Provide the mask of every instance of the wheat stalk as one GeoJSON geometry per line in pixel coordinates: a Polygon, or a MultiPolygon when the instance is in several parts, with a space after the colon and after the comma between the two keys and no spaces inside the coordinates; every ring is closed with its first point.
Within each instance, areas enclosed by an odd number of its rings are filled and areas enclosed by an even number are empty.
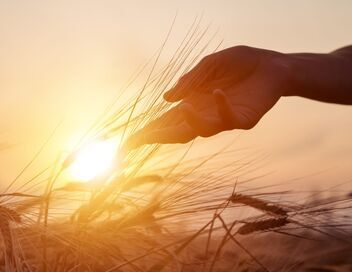
{"type": "Polygon", "coordinates": [[[236,193],[232,195],[229,199],[232,203],[241,204],[243,204],[254,208],[261,211],[277,216],[287,216],[287,211],[283,208],[275,204],[264,201],[260,199],[254,198],[254,197],[236,193]]]}
{"type": "Polygon", "coordinates": [[[242,235],[246,235],[259,231],[264,231],[278,228],[286,225],[291,222],[286,218],[288,217],[281,217],[277,218],[272,218],[263,220],[259,220],[254,222],[250,222],[246,223],[238,229],[238,233],[242,235]]]}
{"type": "Polygon", "coordinates": [[[11,268],[15,263],[15,258],[13,248],[13,237],[12,235],[10,223],[13,222],[17,223],[21,223],[21,219],[20,215],[16,212],[6,207],[2,206],[0,206],[0,229],[1,235],[3,239],[5,250],[5,258],[6,262],[11,268]]]}

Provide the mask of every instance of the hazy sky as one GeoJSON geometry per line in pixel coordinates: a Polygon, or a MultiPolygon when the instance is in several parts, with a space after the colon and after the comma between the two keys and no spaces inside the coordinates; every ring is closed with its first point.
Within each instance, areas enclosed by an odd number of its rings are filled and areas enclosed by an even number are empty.
{"type": "MultiPolygon", "coordinates": [[[[4,184],[18,172],[36,151],[47,136],[60,120],[64,120],[50,148],[45,151],[44,158],[53,157],[59,150],[67,148],[69,142],[86,128],[89,123],[108,103],[138,65],[149,58],[161,44],[174,16],[178,12],[172,42],[167,49],[171,53],[197,15],[203,14],[204,27],[211,22],[214,30],[219,28],[218,38],[224,40],[223,47],[242,44],[287,52],[326,52],[352,43],[352,1],[347,0],[285,1],[280,0],[234,1],[184,1],[120,1],[116,0],[82,1],[34,1],[0,0],[0,142],[5,142],[15,146],[0,153],[0,181],[4,184]]],[[[323,170],[324,174],[313,177],[312,182],[326,186],[352,179],[352,107],[325,104],[297,98],[284,98],[252,131],[242,132],[238,145],[260,150],[271,156],[268,160],[268,169],[276,170],[271,180],[297,177],[323,170]]],[[[238,131],[217,136],[214,140],[233,137],[238,131]]]]}

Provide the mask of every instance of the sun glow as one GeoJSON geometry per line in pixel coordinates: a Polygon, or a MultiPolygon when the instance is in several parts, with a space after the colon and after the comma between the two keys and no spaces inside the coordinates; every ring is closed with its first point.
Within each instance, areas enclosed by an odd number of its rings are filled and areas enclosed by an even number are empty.
{"type": "Polygon", "coordinates": [[[112,166],[115,159],[117,146],[115,142],[111,141],[100,141],[91,143],[83,148],[78,152],[74,161],[70,168],[71,176],[76,180],[84,182],[90,181],[94,179],[107,173],[112,166]]]}

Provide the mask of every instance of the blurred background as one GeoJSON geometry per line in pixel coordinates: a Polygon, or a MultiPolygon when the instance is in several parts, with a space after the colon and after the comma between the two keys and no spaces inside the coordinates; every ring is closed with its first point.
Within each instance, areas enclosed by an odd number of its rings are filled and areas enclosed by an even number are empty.
{"type": "MultiPolygon", "coordinates": [[[[222,48],[241,44],[286,52],[327,52],[352,43],[352,2],[348,0],[329,1],[325,0],[293,1],[265,0],[227,1],[223,0],[135,1],[104,0],[96,1],[38,1],[0,0],[0,182],[2,187],[9,183],[33,156],[54,128],[62,121],[61,125],[33,169],[37,169],[54,160],[59,151],[71,149],[74,142],[103,110],[140,64],[148,60],[161,45],[176,13],[177,17],[171,39],[160,62],[166,62],[184,36],[195,18],[203,13],[203,27],[211,23],[211,33],[218,31],[217,38],[223,41],[222,48]]],[[[283,98],[262,120],[255,128],[249,131],[236,131],[223,133],[208,141],[200,140],[202,145],[215,146],[214,142],[223,143],[239,135],[233,148],[247,147],[254,153],[266,154],[263,171],[272,173],[260,179],[260,184],[271,184],[285,182],[293,189],[318,189],[345,190],[351,188],[352,172],[352,107],[321,103],[298,98],[283,98]]],[[[28,171],[27,176],[31,176],[34,172],[28,171]]]]}

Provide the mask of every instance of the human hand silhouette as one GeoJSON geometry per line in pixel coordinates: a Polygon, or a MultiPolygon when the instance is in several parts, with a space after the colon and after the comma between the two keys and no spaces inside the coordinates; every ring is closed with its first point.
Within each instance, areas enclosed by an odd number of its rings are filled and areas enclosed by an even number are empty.
{"type": "Polygon", "coordinates": [[[237,46],[213,54],[206,57],[189,72],[179,79],[175,87],[164,94],[165,101],[173,102],[182,101],[159,118],[153,121],[135,134],[128,141],[130,146],[135,147],[145,144],[158,143],[185,143],[199,136],[208,137],[223,131],[235,129],[249,129],[256,125],[261,118],[280,98],[289,80],[290,71],[283,54],[277,52],[243,46],[237,46]]]}
{"type": "Polygon", "coordinates": [[[242,46],[236,46],[212,54],[204,58],[190,71],[179,79],[178,83],[170,90],[163,95],[166,101],[179,103],[130,137],[127,142],[128,148],[135,148],[143,144],[162,143],[186,143],[199,136],[208,137],[227,130],[238,129],[249,129],[255,126],[265,113],[272,108],[281,96],[296,95],[326,102],[346,104],[352,104],[352,79],[350,75],[352,63],[352,46],[340,49],[328,54],[314,54],[308,53],[286,54],[268,50],[242,46]]]}

